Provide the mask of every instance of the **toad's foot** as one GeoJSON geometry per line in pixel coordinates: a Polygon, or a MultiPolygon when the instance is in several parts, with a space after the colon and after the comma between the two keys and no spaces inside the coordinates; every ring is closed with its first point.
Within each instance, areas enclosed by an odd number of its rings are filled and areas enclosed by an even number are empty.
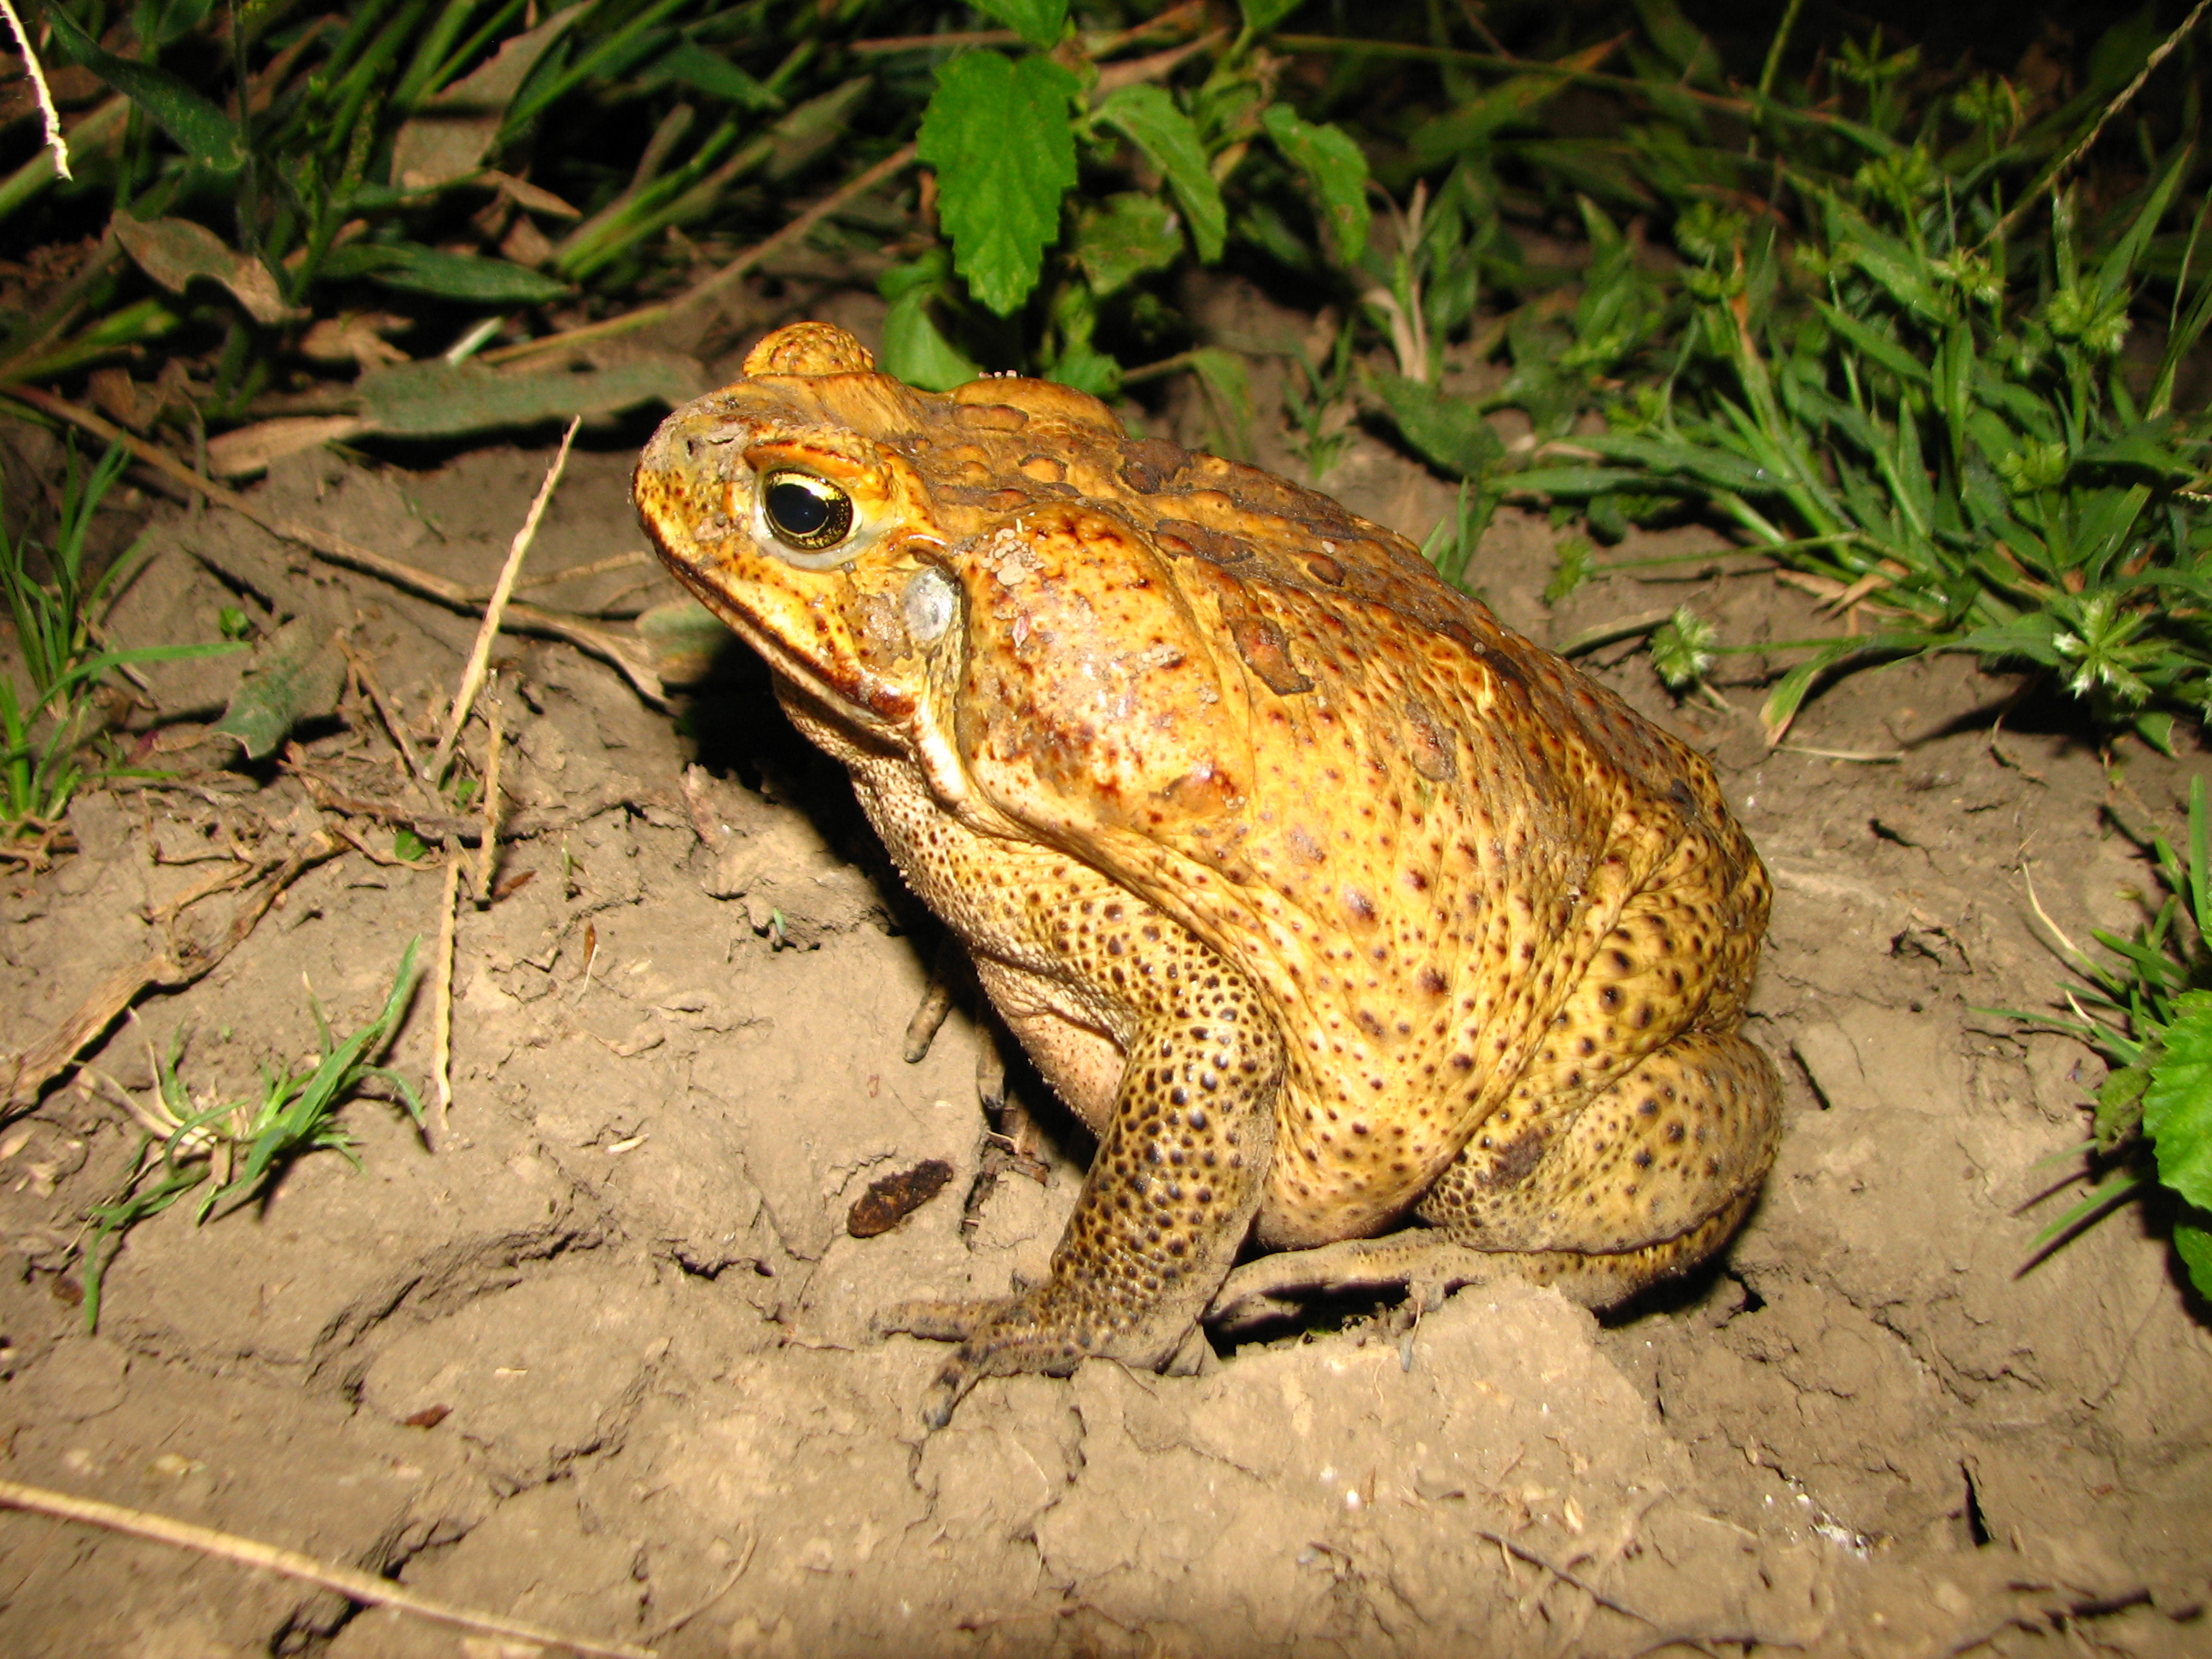
{"type": "Polygon", "coordinates": [[[1725,1240],[1750,1206],[1747,1193],[1684,1234],[1638,1249],[1597,1253],[1568,1250],[1483,1250],[1455,1242],[1437,1229],[1415,1229],[1376,1239],[1350,1240],[1309,1249],[1277,1253],[1245,1264],[1233,1270],[1204,1315],[1204,1323],[1218,1335],[1233,1336],[1299,1315],[1304,1304],[1318,1297],[1405,1290],[1420,1314],[1431,1311],[1453,1291],[1467,1286],[1511,1279],[1557,1289],[1569,1299],[1597,1310],[1617,1305],[1654,1283],[1698,1264],[1725,1240]]]}
{"type": "Polygon", "coordinates": [[[985,1376],[1024,1374],[1070,1376],[1086,1358],[1111,1358],[1141,1369],[1159,1370],[1174,1358],[1194,1324],[1184,1308],[1118,1329],[1090,1317],[1048,1283],[1009,1297],[968,1302],[922,1301],[908,1304],[876,1321],[878,1334],[903,1334],[961,1345],[933,1382],[922,1410],[925,1422],[933,1430],[945,1426],[961,1399],[985,1376]]]}

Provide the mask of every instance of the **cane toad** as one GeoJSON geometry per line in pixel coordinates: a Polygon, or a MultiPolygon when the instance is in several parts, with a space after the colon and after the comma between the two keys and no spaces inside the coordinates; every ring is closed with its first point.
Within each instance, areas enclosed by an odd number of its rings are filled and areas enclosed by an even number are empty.
{"type": "Polygon", "coordinates": [[[1775,1152],[1779,1079],[1738,1029],[1770,899],[1766,876],[1703,758],[1442,581],[1406,540],[1275,476],[1158,440],[1132,440],[1103,404],[1057,384],[1006,376],[928,395],[884,375],[850,334],[804,323],[763,339],[737,382],[672,414],[645,450],[633,483],[640,519],[671,568],[765,659],[798,729],[850,769],[862,805],[914,889],[964,940],[988,995],[1048,1081],[1098,1137],[1096,1156],[1046,1282],[1004,1301],[915,1310],[894,1327],[961,1344],[933,1395],[936,1422],[981,1374],[1070,1370],[1087,1354],[1164,1364],[1215,1301],[1247,1241],[1262,1253],[1229,1292],[1265,1304],[1300,1285],[1379,1277],[1437,1285],[1513,1272],[1603,1306],[1711,1255],[1743,1217],[1775,1152]]]}

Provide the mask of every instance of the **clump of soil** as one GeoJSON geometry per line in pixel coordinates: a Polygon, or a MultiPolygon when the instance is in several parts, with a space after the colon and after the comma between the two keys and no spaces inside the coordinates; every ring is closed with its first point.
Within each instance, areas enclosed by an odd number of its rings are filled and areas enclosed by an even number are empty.
{"type": "MultiPolygon", "coordinates": [[[[678,725],[567,647],[513,639],[501,644],[510,826],[485,905],[459,921],[449,1132],[434,1152],[393,1104],[358,1098],[343,1114],[362,1163],[302,1158],[256,1207],[196,1225],[188,1202],[132,1231],[108,1273],[98,1335],[81,1318],[82,1217],[119,1186],[140,1136],[104,1095],[65,1083],[0,1132],[0,1474],[244,1534],[389,1576],[432,1597],[671,1654],[1467,1654],[2203,1652],[2212,1576],[2212,1340],[2149,1217],[2128,1210],[2028,1269],[2099,1067],[2083,1048],[1989,1011],[2049,1006],[2060,966],[2030,927],[2027,881],[2068,932],[2133,926],[2150,873],[2113,818],[2172,829],[2191,762],[2099,751],[1959,660],[1911,664],[1844,680],[1769,750],[1747,681],[1677,702],[1625,647],[1586,665],[1713,757],[1778,887],[1751,1028],[1790,1079],[1783,1155],[1750,1224],[1716,1267],[1602,1326],[1547,1291],[1476,1288],[1425,1316],[1353,1307],[1340,1325],[1214,1355],[1200,1376],[1158,1377],[1093,1363],[1073,1378],[989,1381],[933,1436],[918,1413],[941,1350],[869,1334],[873,1316],[908,1297],[992,1294],[1042,1271],[1088,1149],[1018,1066],[1015,1115],[987,1123],[976,1097],[1002,1085],[969,992],[918,1063],[902,1057],[939,941],[867,839],[840,777],[785,726],[758,670],[735,664],[678,725]]],[[[235,681],[235,661],[164,665],[150,677],[166,723],[143,757],[183,771],[85,793],[70,814],[78,851],[5,884],[0,1026],[22,1051],[177,927],[212,930],[239,899],[212,878],[269,867],[320,830],[343,830],[349,849],[306,869],[222,964],[179,994],[154,997],[87,1057],[122,1089],[143,1091],[176,1031],[196,1097],[233,1099],[316,1043],[308,986],[343,1031],[372,1014],[410,938],[435,939],[441,872],[394,852],[401,775],[375,713],[356,698],[268,769],[191,741],[235,681]]],[[[523,1650],[143,1542],[0,1514],[0,1648],[17,1655],[482,1655],[523,1650]]],[[[241,568],[342,622],[407,719],[449,698],[474,625],[210,514],[160,521],[161,551],[113,621],[123,642],[211,638],[241,568]]],[[[465,582],[489,585],[544,458],[486,451],[423,471],[307,459],[260,485],[288,512],[465,582]]],[[[1772,581],[1687,563],[1656,588],[1615,579],[1546,608],[1552,533],[1540,518],[1504,514],[1474,566],[1489,602],[1538,640],[1689,599],[1737,641],[1800,638],[1838,625],[1772,581]]],[[[576,459],[532,559],[543,573],[635,548],[619,448],[576,459]]],[[[1355,507],[1419,537],[1449,501],[1443,485],[1364,438],[1328,482],[1355,507]]],[[[432,1059],[424,996],[390,1058],[418,1080],[432,1059]]],[[[635,568],[560,591],[566,605],[621,604],[635,568]]]]}

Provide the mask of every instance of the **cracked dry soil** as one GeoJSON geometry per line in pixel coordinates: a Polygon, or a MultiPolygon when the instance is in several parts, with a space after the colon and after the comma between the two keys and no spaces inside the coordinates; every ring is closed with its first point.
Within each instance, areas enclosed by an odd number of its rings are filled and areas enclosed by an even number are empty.
{"type": "MultiPolygon", "coordinates": [[[[502,641],[512,817],[491,903],[459,921],[450,1141],[434,1154],[386,1102],[347,1107],[362,1168],[320,1154],[292,1167],[265,1205],[196,1227],[185,1205],[136,1229],[113,1265],[99,1334],[84,1333],[73,1243],[138,1141],[112,1104],[65,1081],[0,1132],[0,1474],[222,1528],[393,1577],[423,1594],[669,1655],[2212,1653],[2212,1340],[2149,1218],[2127,1210],[2022,1273],[2071,1167],[2037,1163],[2079,1139],[2099,1066],[2081,1046],[1985,1011],[2049,1006],[2060,965],[2031,931],[2023,860],[2061,927],[2131,928],[2149,872],[2111,816],[2172,830],[2191,769],[2130,745],[2107,761],[2024,703],[1990,736],[2016,687],[1950,660],[1859,674],[1815,701],[1781,751],[1759,741],[1753,662],[1713,702],[1670,699],[1626,648],[1583,660],[1647,713],[1711,752],[1778,885],[1751,1030],[1789,1074],[1787,1137],[1759,1210],[1715,1268],[1605,1325],[1546,1292],[1477,1288],[1421,1320],[1354,1306],[1336,1327],[1240,1348],[1185,1378],[1089,1364],[1073,1378],[986,1382],[935,1437],[917,1415],[939,1350],[866,1335],[871,1314],[906,1297],[995,1293],[1043,1267],[1087,1149],[1018,1067],[1016,1156],[985,1133],[970,993],[918,1064],[901,1057],[938,934],[888,874],[838,775],[784,726],[757,668],[732,665],[678,726],[565,647],[502,641]],[[937,1159],[944,1190],[887,1231],[856,1237],[848,1214],[874,1183],[937,1159]]],[[[183,994],[150,998],[88,1058],[131,1090],[179,1027],[194,1091],[229,1099],[314,1043],[305,979],[343,1030],[374,1010],[409,937],[435,938],[440,873],[391,860],[392,747],[356,699],[276,769],[240,769],[192,739],[238,673],[236,661],[165,665],[149,676],[166,727],[145,750],[178,775],[84,794],[70,817],[79,850],[5,884],[0,1028],[18,1051],[155,942],[148,912],[331,823],[363,846],[307,872],[222,965],[183,994]]],[[[496,1656],[526,1651],[130,1539],[0,1513],[0,1650],[16,1656],[496,1656]]],[[[474,624],[300,556],[225,514],[171,515],[113,626],[124,641],[209,638],[241,571],[288,612],[311,603],[342,621],[410,718],[449,697],[474,624]]],[[[418,472],[307,457],[259,485],[282,508],[459,580],[488,584],[545,458],[489,450],[418,472]]],[[[1477,561],[1487,599],[1537,639],[1691,599],[1733,640],[1790,639],[1835,625],[1771,580],[1685,565],[1658,591],[1617,580],[1544,606],[1551,531],[1507,514],[1477,561]]],[[[637,545],[616,444],[574,462],[531,564],[546,573],[637,545]]],[[[1330,482],[1356,508],[1419,535],[1445,506],[1443,488],[1363,439],[1330,482]]],[[[633,568],[556,589],[555,604],[653,603],[633,568]]],[[[431,1060],[425,994],[391,1055],[418,1080],[431,1060]]]]}

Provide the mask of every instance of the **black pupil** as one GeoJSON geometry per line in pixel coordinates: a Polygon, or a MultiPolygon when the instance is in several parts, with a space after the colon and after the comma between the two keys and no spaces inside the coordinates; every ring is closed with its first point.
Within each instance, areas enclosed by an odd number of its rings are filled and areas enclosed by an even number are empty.
{"type": "Polygon", "coordinates": [[[827,527],[832,516],[831,503],[801,484],[787,481],[771,484],[767,495],[768,513],[776,526],[796,537],[810,537],[827,527]]]}

